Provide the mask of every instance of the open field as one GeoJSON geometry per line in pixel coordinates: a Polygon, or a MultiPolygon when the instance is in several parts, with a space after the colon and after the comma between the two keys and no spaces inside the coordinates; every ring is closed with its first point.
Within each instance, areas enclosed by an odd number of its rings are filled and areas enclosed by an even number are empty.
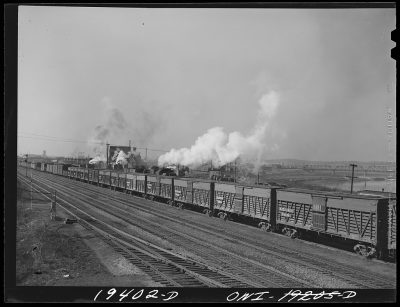
{"type": "MultiPolygon", "coordinates": [[[[289,187],[333,191],[350,191],[351,185],[351,172],[343,171],[313,170],[295,169],[275,169],[273,170],[260,173],[259,178],[259,182],[264,183],[275,183],[285,185],[289,187]]],[[[356,173],[353,184],[353,191],[365,190],[366,189],[380,191],[383,189],[388,192],[396,192],[396,180],[386,180],[388,174],[375,172],[366,176],[356,173]]],[[[257,175],[253,174],[247,174],[249,182],[257,183],[257,175]]]]}

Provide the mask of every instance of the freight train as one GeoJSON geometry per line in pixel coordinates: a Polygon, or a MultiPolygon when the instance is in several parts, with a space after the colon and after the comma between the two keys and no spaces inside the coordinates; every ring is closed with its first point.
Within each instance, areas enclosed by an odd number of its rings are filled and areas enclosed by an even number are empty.
{"type": "Polygon", "coordinates": [[[144,197],[148,199],[163,202],[180,207],[190,207],[209,215],[227,219],[250,222],[265,231],[279,232],[294,238],[304,235],[313,235],[326,240],[337,240],[352,244],[354,251],[359,254],[370,258],[375,257],[382,259],[395,258],[396,252],[396,193],[389,196],[370,193],[366,195],[359,194],[339,193],[268,186],[245,186],[237,183],[225,182],[217,182],[212,180],[181,177],[160,176],[155,174],[133,173],[123,173],[112,170],[98,170],[76,167],[69,167],[47,164],[46,167],[36,168],[73,179],[144,197]]]}

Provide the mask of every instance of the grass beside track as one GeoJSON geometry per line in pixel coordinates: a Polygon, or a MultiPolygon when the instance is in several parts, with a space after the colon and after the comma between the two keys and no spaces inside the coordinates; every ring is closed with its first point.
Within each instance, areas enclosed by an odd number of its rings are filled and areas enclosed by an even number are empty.
{"type": "Polygon", "coordinates": [[[32,210],[29,188],[18,182],[17,193],[17,231],[16,254],[16,286],[127,286],[133,282],[137,285],[147,286],[140,274],[142,280],[134,279],[134,275],[128,274],[114,275],[110,271],[95,254],[93,250],[85,243],[83,237],[93,237],[88,233],[77,232],[77,228],[81,225],[73,224],[65,224],[64,219],[68,216],[58,208],[56,220],[50,220],[50,201],[39,193],[33,193],[32,210]]]}

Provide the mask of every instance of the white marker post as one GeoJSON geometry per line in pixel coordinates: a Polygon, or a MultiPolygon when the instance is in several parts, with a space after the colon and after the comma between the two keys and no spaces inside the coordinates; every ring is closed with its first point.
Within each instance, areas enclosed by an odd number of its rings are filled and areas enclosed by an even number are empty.
{"type": "Polygon", "coordinates": [[[51,220],[56,220],[56,200],[57,202],[56,190],[54,190],[54,199],[51,204],[51,208],[50,212],[51,214],[50,213],[51,220]]]}

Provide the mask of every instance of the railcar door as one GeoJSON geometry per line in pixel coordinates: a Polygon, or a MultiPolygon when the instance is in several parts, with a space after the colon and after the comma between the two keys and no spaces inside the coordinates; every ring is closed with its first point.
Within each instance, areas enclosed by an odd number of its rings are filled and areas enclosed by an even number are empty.
{"type": "Polygon", "coordinates": [[[313,210],[312,227],[319,230],[325,231],[326,229],[326,221],[327,213],[326,215],[327,202],[327,198],[323,196],[317,196],[313,195],[312,198],[313,206],[313,210]]]}

